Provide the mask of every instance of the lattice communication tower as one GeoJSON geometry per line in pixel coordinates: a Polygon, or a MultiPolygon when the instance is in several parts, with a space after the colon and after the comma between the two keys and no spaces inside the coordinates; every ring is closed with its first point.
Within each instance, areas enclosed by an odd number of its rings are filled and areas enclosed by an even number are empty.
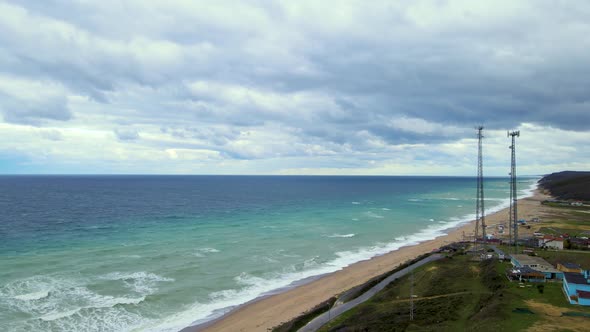
{"type": "Polygon", "coordinates": [[[520,131],[513,131],[508,133],[508,137],[511,137],[512,142],[510,147],[511,151],[511,160],[510,183],[510,196],[509,223],[511,231],[510,238],[510,244],[514,243],[515,248],[514,253],[518,253],[518,228],[517,193],[516,164],[516,153],[515,138],[520,136],[520,131]]]}
{"type": "Polygon", "coordinates": [[[481,227],[482,238],[485,244],[486,239],[486,227],[485,223],[484,202],[483,170],[482,147],[483,131],[484,127],[482,126],[477,127],[478,147],[478,160],[477,183],[476,212],[476,216],[475,237],[474,241],[477,247],[477,243],[479,236],[479,231],[481,227]]]}

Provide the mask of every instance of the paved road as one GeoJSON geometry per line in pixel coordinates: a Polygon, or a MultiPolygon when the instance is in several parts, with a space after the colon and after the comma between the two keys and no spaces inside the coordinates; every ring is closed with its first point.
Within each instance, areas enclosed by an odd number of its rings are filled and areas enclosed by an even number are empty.
{"type": "Polygon", "coordinates": [[[440,254],[433,254],[391,275],[373,287],[363,294],[353,300],[336,307],[334,307],[329,311],[315,318],[302,328],[297,331],[300,332],[311,332],[316,331],[331,320],[345,312],[366,301],[393,281],[404,276],[416,268],[428,263],[441,259],[444,256],[440,254]]]}
{"type": "Polygon", "coordinates": [[[508,255],[507,255],[501,250],[494,245],[489,245],[489,248],[493,249],[498,255],[503,255],[504,257],[508,257],[508,255]]]}

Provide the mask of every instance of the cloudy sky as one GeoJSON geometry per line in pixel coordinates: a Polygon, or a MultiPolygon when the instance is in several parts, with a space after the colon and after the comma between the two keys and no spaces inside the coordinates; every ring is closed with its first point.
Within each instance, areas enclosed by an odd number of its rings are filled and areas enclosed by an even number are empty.
{"type": "Polygon", "coordinates": [[[484,172],[489,175],[506,175],[509,169],[510,150],[506,130],[521,130],[517,144],[518,174],[541,174],[564,169],[590,171],[590,1],[299,1],[80,0],[0,1],[0,173],[153,173],[176,174],[302,174],[475,175],[476,171],[476,125],[485,125],[484,172]]]}

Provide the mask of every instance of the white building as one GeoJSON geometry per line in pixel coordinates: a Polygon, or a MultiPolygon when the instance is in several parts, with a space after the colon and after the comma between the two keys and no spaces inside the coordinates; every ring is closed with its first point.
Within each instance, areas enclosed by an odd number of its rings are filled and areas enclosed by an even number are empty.
{"type": "Polygon", "coordinates": [[[555,249],[563,250],[564,248],[564,239],[560,237],[546,236],[543,237],[538,239],[538,243],[539,247],[545,247],[555,249]]]}

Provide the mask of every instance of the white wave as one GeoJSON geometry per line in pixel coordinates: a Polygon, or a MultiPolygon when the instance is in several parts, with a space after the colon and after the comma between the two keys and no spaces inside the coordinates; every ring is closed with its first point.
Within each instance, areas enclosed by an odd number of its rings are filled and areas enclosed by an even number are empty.
{"type": "Polygon", "coordinates": [[[206,248],[201,248],[197,249],[197,251],[205,253],[217,253],[221,251],[215,248],[205,247],[206,248]]]}
{"type": "Polygon", "coordinates": [[[355,236],[357,234],[351,233],[349,234],[335,234],[329,235],[326,237],[333,238],[350,238],[355,236]]]}
{"type": "Polygon", "coordinates": [[[352,201],[354,202],[351,202],[351,204],[356,205],[360,205],[361,203],[356,201],[352,201]]]}
{"type": "Polygon", "coordinates": [[[52,321],[71,316],[79,312],[82,308],[77,308],[75,309],[63,312],[54,312],[44,315],[40,317],[39,318],[44,321],[52,321]]]}
{"type": "Polygon", "coordinates": [[[432,219],[429,219],[430,222],[434,222],[434,219],[430,218],[432,219]]]}
{"type": "MultiPolygon", "coordinates": [[[[0,302],[8,308],[10,312],[19,312],[24,313],[34,318],[27,322],[28,329],[40,331],[44,330],[77,331],[86,330],[90,331],[103,330],[131,330],[133,326],[142,322],[147,319],[129,311],[119,305],[136,305],[145,300],[146,296],[118,296],[102,295],[91,290],[87,287],[98,279],[95,278],[65,275],[40,275],[14,281],[5,285],[0,288],[0,302]],[[41,291],[29,292],[23,291],[34,289],[45,288],[41,291]],[[101,325],[97,327],[97,322],[101,325]]],[[[113,274],[111,279],[125,278],[123,274],[113,274]]],[[[22,326],[15,326],[14,330],[22,330],[22,326]]],[[[106,280],[101,277],[97,280],[106,280]]]]}
{"type": "Polygon", "coordinates": [[[321,257],[317,256],[315,256],[313,257],[308,259],[303,262],[303,267],[304,269],[308,269],[312,267],[316,267],[316,266],[320,265],[319,258],[321,257]]]}
{"type": "Polygon", "coordinates": [[[143,256],[132,254],[130,255],[121,255],[118,257],[127,258],[138,259],[142,257],[143,256]]]}
{"type": "Polygon", "coordinates": [[[424,200],[421,199],[413,198],[409,198],[411,199],[408,199],[408,201],[413,202],[420,202],[424,200]]]}
{"type": "Polygon", "coordinates": [[[175,279],[163,277],[156,274],[142,271],[139,272],[113,272],[99,278],[103,279],[117,281],[123,281],[126,287],[131,289],[137,293],[144,295],[149,295],[153,293],[157,290],[156,284],[160,282],[171,282],[175,279]]]}
{"type": "Polygon", "coordinates": [[[387,208],[383,208],[381,210],[385,211],[389,211],[392,209],[387,208]]]}
{"type": "Polygon", "coordinates": [[[359,221],[359,219],[357,218],[352,218],[351,220],[355,221],[359,221]]]}
{"type": "Polygon", "coordinates": [[[44,291],[35,292],[19,295],[17,295],[13,296],[14,299],[23,300],[25,301],[38,300],[45,298],[49,296],[50,291],[46,290],[42,290],[44,291]]]}
{"type": "Polygon", "coordinates": [[[247,273],[241,273],[241,274],[235,277],[234,280],[239,284],[249,286],[257,285],[258,284],[265,281],[263,278],[259,277],[253,276],[247,273]]]}
{"type": "Polygon", "coordinates": [[[0,289],[0,301],[2,302],[6,301],[6,303],[10,308],[27,313],[34,312],[39,307],[43,307],[49,300],[51,294],[63,284],[68,285],[65,283],[61,282],[57,279],[49,276],[39,275],[13,281],[1,286],[0,289]]]}
{"type": "Polygon", "coordinates": [[[371,211],[369,211],[365,213],[368,217],[380,219],[384,218],[384,216],[380,215],[377,214],[371,211]]]}
{"type": "Polygon", "coordinates": [[[193,255],[197,257],[204,257],[208,254],[213,253],[218,253],[221,251],[215,248],[206,247],[204,248],[200,248],[196,249],[193,255]]]}
{"type": "Polygon", "coordinates": [[[156,274],[143,271],[138,272],[115,272],[109,273],[101,277],[101,279],[114,280],[136,279],[139,280],[162,281],[174,281],[174,279],[160,276],[156,274]]]}

